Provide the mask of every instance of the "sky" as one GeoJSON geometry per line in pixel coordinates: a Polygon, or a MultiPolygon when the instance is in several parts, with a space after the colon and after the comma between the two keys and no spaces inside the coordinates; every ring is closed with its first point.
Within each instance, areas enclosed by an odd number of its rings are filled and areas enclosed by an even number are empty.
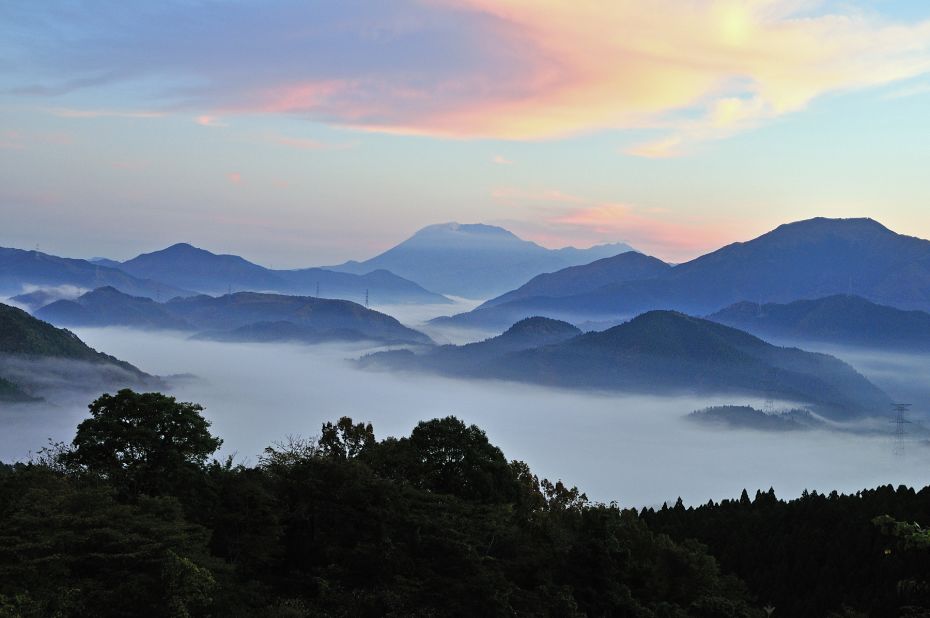
{"type": "Polygon", "coordinates": [[[621,241],[668,261],[681,262],[728,243],[752,238],[782,223],[817,216],[870,216],[901,233],[930,238],[930,182],[930,3],[914,0],[454,0],[226,1],[13,0],[0,4],[0,246],[34,248],[60,255],[124,259],[182,241],[275,267],[311,266],[371,257],[428,224],[450,221],[494,223],[549,247],[621,241]]]}

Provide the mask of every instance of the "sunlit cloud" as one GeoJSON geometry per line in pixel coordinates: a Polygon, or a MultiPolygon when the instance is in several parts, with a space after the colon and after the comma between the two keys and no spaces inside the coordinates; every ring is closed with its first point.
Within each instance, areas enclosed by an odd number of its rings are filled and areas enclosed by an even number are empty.
{"type": "Polygon", "coordinates": [[[491,160],[493,164],[502,165],[512,165],[514,162],[502,155],[498,154],[493,156],[491,160]]]}
{"type": "Polygon", "coordinates": [[[215,116],[209,115],[201,115],[196,117],[195,121],[198,125],[206,127],[214,128],[218,128],[227,127],[228,125],[215,116]]]}
{"type": "Polygon", "coordinates": [[[607,242],[627,242],[639,251],[673,262],[685,261],[733,241],[748,238],[752,231],[739,225],[706,217],[685,217],[660,208],[654,208],[627,203],[595,200],[554,190],[526,191],[510,188],[502,188],[493,190],[490,198],[500,205],[509,207],[511,214],[517,217],[506,221],[507,225],[525,237],[550,247],[575,246],[584,247],[607,242]]]}
{"type": "Polygon", "coordinates": [[[317,140],[312,138],[296,137],[280,135],[274,135],[267,138],[270,142],[279,145],[304,150],[340,150],[354,147],[356,143],[333,143],[317,140]]]}
{"type": "MultiPolygon", "coordinates": [[[[32,95],[104,88],[133,79],[160,77],[165,111],[139,111],[60,109],[57,114],[72,117],[112,116],[149,118],[180,110],[209,109],[221,116],[268,114],[297,116],[336,126],[391,133],[459,138],[546,139],[605,130],[652,129],[660,135],[624,151],[637,156],[666,157],[687,153],[693,144],[729,136],[803,109],[824,95],[890,84],[930,72],[930,21],[896,22],[865,2],[825,3],[820,0],[652,0],[617,0],[607,3],[560,0],[437,0],[319,4],[272,0],[267,3],[238,3],[225,6],[223,20],[216,20],[213,5],[165,4],[136,13],[87,12],[74,27],[109,35],[62,42],[47,33],[41,57],[42,89],[21,84],[32,95]],[[187,27],[182,41],[170,26],[183,20],[187,27]],[[61,86],[47,75],[58,73],[61,86]]],[[[212,116],[201,116],[204,126],[218,126],[212,116]]]]}
{"type": "Polygon", "coordinates": [[[242,183],[243,179],[241,173],[237,172],[231,172],[227,174],[227,178],[230,183],[234,185],[238,185],[242,183]]]}

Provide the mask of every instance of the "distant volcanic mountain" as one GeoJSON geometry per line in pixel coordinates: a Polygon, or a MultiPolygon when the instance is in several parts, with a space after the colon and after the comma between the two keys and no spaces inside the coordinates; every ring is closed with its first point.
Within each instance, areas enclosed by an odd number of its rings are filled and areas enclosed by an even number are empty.
{"type": "Polygon", "coordinates": [[[360,360],[362,366],[422,371],[475,378],[506,379],[561,387],[661,394],[726,393],[779,398],[811,405],[822,414],[839,420],[885,412],[890,399],[850,366],[831,356],[775,346],[747,333],[717,323],[668,311],[651,311],[621,325],[602,332],[579,334],[570,325],[538,317],[521,323],[499,337],[466,346],[446,346],[417,353],[410,351],[391,351],[371,355],[360,360]],[[524,338],[523,331],[534,333],[543,341],[524,338]],[[519,345],[507,345],[512,338],[520,341],[519,345]]]}
{"type": "Polygon", "coordinates": [[[476,299],[487,298],[511,290],[537,275],[631,251],[631,247],[622,243],[595,246],[589,249],[567,248],[552,250],[519,238],[505,229],[491,225],[447,223],[425,227],[403,242],[377,256],[362,262],[350,262],[331,268],[345,272],[368,273],[377,269],[385,269],[419,283],[427,288],[441,293],[476,299]]]}
{"type": "Polygon", "coordinates": [[[870,219],[829,219],[819,218],[780,226],[775,230],[748,242],[732,244],[691,261],[667,269],[663,272],[645,272],[641,279],[617,280],[594,289],[564,293],[572,280],[587,277],[594,264],[564,274],[564,287],[546,286],[543,293],[531,296],[517,290],[473,312],[456,316],[450,321],[463,326],[498,326],[529,315],[545,315],[574,322],[627,318],[652,309],[672,309],[692,314],[705,315],[741,301],[783,303],[850,292],[876,303],[904,309],[930,309],[930,241],[898,234],[870,219]]]}

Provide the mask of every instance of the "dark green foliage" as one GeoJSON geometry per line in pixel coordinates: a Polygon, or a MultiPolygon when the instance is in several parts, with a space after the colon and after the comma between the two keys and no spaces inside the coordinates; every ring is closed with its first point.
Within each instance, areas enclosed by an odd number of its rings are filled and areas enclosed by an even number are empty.
{"type": "MultiPolygon", "coordinates": [[[[20,309],[0,304],[0,361],[14,363],[50,359],[61,359],[91,364],[100,369],[99,374],[104,384],[111,384],[116,380],[134,384],[152,381],[151,377],[130,364],[96,351],[88,346],[70,331],[57,328],[48,323],[35,318],[20,309]]],[[[15,383],[0,375],[0,401],[33,401],[38,400],[31,391],[39,389],[35,385],[25,384],[23,379],[17,378],[15,383]]],[[[8,370],[4,366],[0,366],[0,371],[8,370]]]]}
{"type": "Polygon", "coordinates": [[[180,504],[173,498],[140,497],[132,503],[119,503],[107,486],[89,485],[39,466],[18,466],[12,474],[0,475],[0,616],[85,616],[89,617],[172,616],[204,616],[204,609],[211,605],[215,581],[208,566],[215,562],[206,552],[207,530],[185,521],[180,504]]]}
{"type": "Polygon", "coordinates": [[[773,491],[757,492],[753,499],[745,491],[739,501],[724,501],[695,508],[676,507],[645,511],[642,516],[652,529],[666,533],[677,540],[698,539],[719,560],[721,569],[743,579],[758,600],[776,607],[775,616],[809,617],[834,616],[869,616],[875,618],[930,614],[930,542],[926,532],[911,522],[930,523],[930,487],[917,492],[909,488],[885,486],[851,495],[806,493],[800,498],[786,502],[777,499],[773,491]]]}
{"type": "Polygon", "coordinates": [[[87,346],[75,335],[69,331],[57,328],[45,322],[36,319],[20,309],[0,304],[0,354],[23,355],[73,359],[92,362],[115,361],[113,358],[99,353],[87,346]]]}
{"type": "Polygon", "coordinates": [[[35,401],[35,398],[28,394],[15,384],[1,377],[0,378],[0,401],[13,402],[24,402],[35,401]]]}
{"type": "Polygon", "coordinates": [[[71,451],[62,454],[62,463],[106,480],[123,493],[158,495],[176,491],[178,486],[198,477],[209,456],[218,449],[223,441],[209,434],[209,422],[201,416],[202,407],[196,404],[176,402],[175,398],[156,393],[138,393],[125,389],[114,395],[105,394],[89,405],[91,418],[79,423],[71,451]]]}
{"type": "Polygon", "coordinates": [[[636,512],[590,502],[576,488],[536,478],[522,462],[509,462],[480,429],[450,417],[420,423],[408,437],[375,441],[373,427],[344,418],[325,425],[319,442],[296,438],[268,448],[256,468],[205,460],[217,445],[196,405],[179,403],[160,394],[125,391],[92,403],[93,417],[81,425],[71,451],[54,447],[36,464],[0,467],[0,616],[219,616],[294,617],[319,616],[625,616],[647,618],[697,616],[760,617],[737,582],[719,574],[715,560],[693,541],[679,543],[651,531],[636,512]]]}
{"type": "Polygon", "coordinates": [[[792,431],[805,430],[824,426],[823,422],[815,418],[808,410],[800,409],[794,409],[768,413],[748,406],[730,406],[715,406],[692,412],[686,418],[691,421],[707,425],[722,426],[739,429],[753,429],[761,431],[792,431]]]}

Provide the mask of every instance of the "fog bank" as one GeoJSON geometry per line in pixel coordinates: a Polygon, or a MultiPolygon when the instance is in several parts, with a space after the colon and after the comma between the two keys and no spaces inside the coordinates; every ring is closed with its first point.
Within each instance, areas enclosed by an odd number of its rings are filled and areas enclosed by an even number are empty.
{"type": "MultiPolygon", "coordinates": [[[[120,329],[80,329],[77,334],[90,345],[132,363],[147,372],[162,375],[190,373],[200,378],[175,380],[172,393],[180,399],[204,404],[214,432],[225,440],[223,453],[237,453],[237,459],[253,463],[266,445],[294,434],[316,436],[323,422],[347,415],[358,421],[372,421],[378,438],[407,435],[418,421],[453,414],[484,429],[509,459],[524,459],[538,475],[575,484],[595,500],[616,500],[626,506],[658,505],[681,496],[687,504],[738,496],[741,490],[773,487],[779,496],[795,497],[804,489],[848,492],[885,483],[928,484],[930,448],[914,443],[896,458],[891,437],[869,437],[818,431],[777,433],[707,429],[681,419],[696,408],[720,404],[760,404],[745,398],[673,398],[588,394],[494,381],[462,381],[442,377],[358,371],[346,361],[367,351],[361,345],[319,346],[220,343],[120,329]]],[[[44,445],[46,436],[69,440],[86,409],[67,407],[2,410],[0,460],[17,458],[44,445]]]]}

